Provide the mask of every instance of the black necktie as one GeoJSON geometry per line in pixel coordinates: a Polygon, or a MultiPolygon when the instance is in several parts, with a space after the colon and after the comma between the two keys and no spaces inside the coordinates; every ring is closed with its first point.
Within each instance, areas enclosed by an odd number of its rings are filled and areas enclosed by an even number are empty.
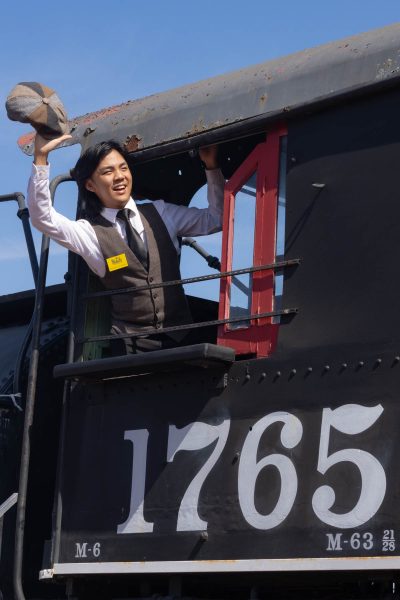
{"type": "Polygon", "coordinates": [[[126,232],[128,243],[130,248],[146,270],[148,270],[148,254],[144,244],[140,236],[136,230],[132,226],[129,217],[130,209],[126,208],[121,210],[117,212],[117,217],[125,222],[126,228],[126,232]]]}

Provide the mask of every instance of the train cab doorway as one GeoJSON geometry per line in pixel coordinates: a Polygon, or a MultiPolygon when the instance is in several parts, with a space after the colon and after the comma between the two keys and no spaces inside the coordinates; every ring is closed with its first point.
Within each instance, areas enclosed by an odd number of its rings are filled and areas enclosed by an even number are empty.
{"type": "MultiPolygon", "coordinates": [[[[223,233],[212,234],[211,243],[202,237],[196,240],[216,262],[219,273],[209,268],[203,259],[197,259],[197,271],[192,270],[198,254],[183,241],[183,278],[198,340],[234,348],[238,354],[268,355],[276,327],[271,315],[260,318],[259,314],[271,313],[277,308],[274,288],[277,278],[274,274],[278,229],[280,244],[284,235],[284,219],[278,227],[278,195],[284,211],[284,184],[286,172],[286,157],[284,149],[285,128],[279,127],[267,134],[263,132],[219,144],[219,161],[225,180],[223,233]],[[211,293],[204,293],[205,284],[212,284],[211,293]],[[237,271],[241,274],[228,276],[226,272],[237,271]],[[242,180],[254,176],[248,185],[242,180]],[[253,317],[250,321],[241,316],[253,317]]],[[[134,174],[134,198],[139,201],[144,198],[151,200],[162,199],[178,204],[189,204],[194,196],[196,201],[205,183],[205,174],[199,160],[193,160],[193,154],[186,153],[141,163],[132,155],[131,168],[134,174]]],[[[110,319],[109,296],[102,297],[101,287],[82,262],[78,261],[78,295],[84,295],[85,302],[76,302],[76,339],[84,340],[82,351],[84,360],[110,357],[109,341],[110,319]]]]}
{"type": "MultiPolygon", "coordinates": [[[[195,240],[203,247],[203,255],[216,261],[212,264],[220,273],[210,270],[205,261],[197,257],[187,240],[183,240],[183,280],[194,322],[195,340],[233,349],[237,356],[269,356],[276,344],[281,315],[286,313],[282,306],[283,273],[285,265],[284,250],[286,200],[285,196],[287,159],[286,152],[287,128],[281,124],[270,130],[240,139],[219,144],[219,161],[225,178],[223,232],[195,240]],[[193,272],[193,264],[197,264],[197,271],[193,272]]],[[[189,153],[140,164],[132,157],[132,168],[135,184],[134,194],[137,199],[146,198],[153,200],[161,197],[178,204],[189,204],[194,195],[198,200],[205,182],[204,169],[189,153]],[[156,187],[151,187],[151,181],[157,181],[156,187]]],[[[83,265],[85,274],[78,279],[89,297],[84,313],[78,302],[78,323],[82,332],[76,338],[84,340],[83,356],[85,360],[110,357],[108,333],[110,328],[109,298],[102,298],[101,288],[83,265]]]]}

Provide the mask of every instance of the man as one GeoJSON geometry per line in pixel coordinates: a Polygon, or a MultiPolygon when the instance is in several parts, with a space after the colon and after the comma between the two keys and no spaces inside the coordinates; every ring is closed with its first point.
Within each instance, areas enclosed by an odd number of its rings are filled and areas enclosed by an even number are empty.
{"type": "MultiPolygon", "coordinates": [[[[65,135],[48,142],[37,134],[35,142],[34,165],[28,188],[28,204],[32,225],[65,247],[81,256],[107,289],[118,289],[126,287],[141,287],[159,282],[180,279],[178,236],[204,235],[221,230],[222,224],[223,194],[224,179],[218,167],[216,146],[204,147],[198,152],[206,168],[209,206],[205,209],[190,208],[158,201],[138,206],[131,196],[132,176],[125,151],[114,141],[103,142],[87,150],[79,159],[73,172],[85,204],[85,218],[74,222],[58,213],[50,204],[48,154],[70,136],[65,135]]],[[[159,330],[159,334],[143,338],[128,338],[125,343],[127,352],[137,352],[173,346],[183,342],[184,333],[162,334],[162,328],[192,322],[183,288],[179,285],[112,296],[112,333],[142,333],[159,330]]]]}

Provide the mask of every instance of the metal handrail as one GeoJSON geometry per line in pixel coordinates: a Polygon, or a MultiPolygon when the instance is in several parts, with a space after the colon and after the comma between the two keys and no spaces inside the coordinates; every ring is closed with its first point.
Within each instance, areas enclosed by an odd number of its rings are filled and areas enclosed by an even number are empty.
{"type": "Polygon", "coordinates": [[[121,288],[113,290],[107,290],[82,294],[81,299],[89,299],[99,297],[116,295],[154,289],[200,282],[206,281],[244,274],[257,272],[265,270],[276,270],[290,266],[295,266],[300,264],[301,260],[297,258],[253,267],[222,272],[214,274],[163,282],[158,282],[143,286],[121,288]]]}
{"type": "MultiPolygon", "coordinates": [[[[23,548],[24,542],[26,503],[30,456],[30,433],[33,421],[40,350],[40,338],[45,290],[50,239],[47,235],[43,235],[41,248],[39,268],[38,272],[32,328],[32,350],[30,359],[25,407],[25,415],[22,444],[16,523],[13,578],[15,596],[16,600],[25,600],[22,582],[23,548]]],[[[57,186],[64,181],[71,181],[72,177],[68,174],[55,177],[50,184],[50,191],[52,204],[57,186]]]]}
{"type": "MultiPolygon", "coordinates": [[[[21,221],[23,227],[35,288],[37,284],[39,267],[29,219],[29,212],[25,202],[25,196],[20,192],[15,192],[8,194],[0,195],[0,202],[16,201],[18,205],[17,215],[21,221]]],[[[16,401],[16,397],[21,398],[20,387],[20,383],[21,366],[24,360],[31,339],[32,321],[31,321],[19,351],[14,371],[12,394],[6,395],[2,395],[1,400],[1,404],[6,408],[13,408],[22,412],[22,408],[16,401]],[[9,401],[6,403],[6,398],[9,401]]],[[[0,550],[1,552],[2,538],[1,532],[2,530],[2,520],[3,514],[0,515],[0,550]]],[[[14,493],[13,497],[16,501],[18,495],[14,493]]]]}
{"type": "Polygon", "coordinates": [[[15,200],[18,204],[18,209],[17,216],[21,219],[24,231],[31,267],[35,286],[37,285],[38,273],[39,269],[38,265],[38,261],[34,245],[29,219],[29,212],[25,202],[25,196],[20,192],[16,192],[4,195],[0,195],[0,202],[5,202],[15,200]]]}
{"type": "Polygon", "coordinates": [[[138,333],[113,334],[101,336],[82,338],[78,338],[77,343],[85,343],[105,341],[119,339],[132,338],[134,339],[154,335],[158,335],[161,333],[169,333],[213,326],[231,323],[244,322],[277,316],[283,316],[298,313],[298,308],[288,308],[275,311],[252,314],[248,315],[246,314],[236,317],[184,324],[184,325],[165,327],[158,329],[151,329],[138,333]]]}
{"type": "MultiPolygon", "coordinates": [[[[279,310],[267,312],[251,314],[245,314],[237,317],[233,317],[167,327],[159,328],[146,328],[143,332],[105,335],[92,337],[85,337],[77,339],[77,343],[85,344],[93,342],[110,341],[110,340],[130,338],[135,339],[155,335],[162,333],[168,333],[184,331],[225,324],[256,320],[264,318],[297,314],[298,308],[287,308],[279,310]]],[[[233,280],[238,275],[269,270],[278,270],[286,267],[295,266],[300,264],[300,259],[296,258],[258,266],[222,272],[215,274],[164,282],[159,282],[143,286],[125,288],[114,290],[108,290],[97,292],[84,294],[80,297],[86,300],[93,298],[131,292],[161,288],[222,278],[231,276],[233,280]]]]}
{"type": "MultiPolygon", "coordinates": [[[[63,469],[64,453],[64,446],[66,438],[67,414],[67,401],[69,397],[71,389],[71,381],[66,379],[64,383],[60,424],[60,443],[58,451],[55,490],[52,519],[52,529],[54,533],[52,537],[51,556],[51,563],[54,564],[56,555],[58,556],[60,543],[61,521],[61,482],[63,469]]],[[[73,266],[72,264],[73,281],[70,282],[72,286],[72,294],[70,310],[71,317],[67,345],[66,363],[74,363],[75,345],[76,307],[78,300],[78,271],[77,264],[78,256],[74,253],[72,256],[73,266]]]]}

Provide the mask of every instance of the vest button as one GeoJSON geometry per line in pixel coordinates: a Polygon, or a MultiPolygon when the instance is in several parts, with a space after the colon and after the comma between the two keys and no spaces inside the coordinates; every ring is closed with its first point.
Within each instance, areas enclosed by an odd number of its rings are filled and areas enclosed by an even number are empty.
{"type": "Polygon", "coordinates": [[[157,307],[155,310],[156,315],[157,314],[159,313],[159,309],[157,307]]]}
{"type": "Polygon", "coordinates": [[[152,283],[153,281],[153,277],[149,277],[149,282],[152,283]]]}
{"type": "Polygon", "coordinates": [[[155,300],[158,296],[157,292],[154,292],[153,295],[153,296],[155,300]]]}
{"type": "Polygon", "coordinates": [[[157,322],[155,325],[156,330],[157,329],[160,329],[161,328],[161,324],[157,322]]]}

